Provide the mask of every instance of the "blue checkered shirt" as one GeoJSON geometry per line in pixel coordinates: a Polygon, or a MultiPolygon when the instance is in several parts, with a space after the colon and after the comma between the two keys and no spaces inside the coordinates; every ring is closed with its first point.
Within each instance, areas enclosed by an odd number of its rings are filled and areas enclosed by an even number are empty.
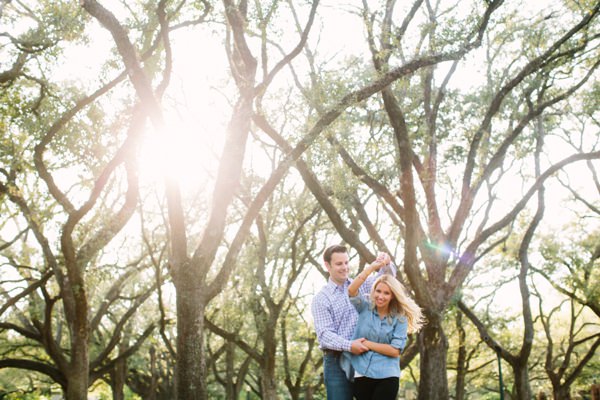
{"type": "MultiPolygon", "coordinates": [[[[337,285],[329,278],[327,285],[322,288],[315,296],[312,303],[312,312],[317,336],[320,348],[341,351],[351,351],[352,336],[353,336],[358,318],[358,314],[354,306],[350,302],[348,294],[348,287],[352,281],[348,278],[343,285],[337,285]]],[[[369,276],[359,289],[359,295],[364,295],[369,293],[372,285],[377,277],[384,272],[391,273],[395,276],[396,270],[394,263],[380,269],[378,274],[369,276]]]]}

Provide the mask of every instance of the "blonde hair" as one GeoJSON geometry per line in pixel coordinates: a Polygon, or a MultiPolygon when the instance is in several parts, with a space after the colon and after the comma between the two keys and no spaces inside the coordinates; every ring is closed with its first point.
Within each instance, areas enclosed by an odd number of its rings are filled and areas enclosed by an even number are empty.
{"type": "Polygon", "coordinates": [[[377,278],[372,287],[371,293],[370,294],[371,304],[375,305],[375,290],[380,283],[385,283],[390,289],[393,295],[393,297],[389,304],[389,308],[390,316],[406,316],[408,323],[408,333],[413,333],[418,332],[425,322],[425,319],[421,309],[417,304],[407,293],[405,287],[393,276],[388,274],[384,274],[377,278]]]}

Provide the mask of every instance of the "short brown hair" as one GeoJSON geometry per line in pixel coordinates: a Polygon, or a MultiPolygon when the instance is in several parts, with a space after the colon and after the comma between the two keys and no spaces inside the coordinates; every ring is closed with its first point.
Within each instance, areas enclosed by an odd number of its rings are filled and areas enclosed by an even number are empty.
{"type": "Polygon", "coordinates": [[[335,253],[346,253],[348,252],[346,247],[342,245],[336,244],[337,245],[332,245],[326,248],[323,254],[323,258],[325,262],[329,263],[331,262],[332,254],[335,253]]]}

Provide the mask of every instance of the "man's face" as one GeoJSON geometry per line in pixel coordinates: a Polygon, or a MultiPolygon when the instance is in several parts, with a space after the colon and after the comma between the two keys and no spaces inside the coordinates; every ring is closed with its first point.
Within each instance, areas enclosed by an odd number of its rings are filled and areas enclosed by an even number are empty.
{"type": "Polygon", "coordinates": [[[331,262],[325,262],[325,265],[328,270],[330,277],[336,284],[340,285],[344,283],[348,277],[349,269],[349,257],[347,253],[334,252],[331,257],[331,262]]]}

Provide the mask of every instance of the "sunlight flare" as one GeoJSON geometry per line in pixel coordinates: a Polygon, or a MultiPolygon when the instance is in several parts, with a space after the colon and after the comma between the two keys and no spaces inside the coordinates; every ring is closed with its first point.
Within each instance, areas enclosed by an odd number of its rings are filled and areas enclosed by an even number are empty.
{"type": "Polygon", "coordinates": [[[199,129],[190,123],[180,120],[174,123],[170,123],[161,131],[150,132],[146,135],[139,154],[140,169],[143,179],[154,181],[166,178],[173,179],[181,185],[184,190],[200,185],[215,172],[218,159],[216,154],[213,150],[212,140],[199,129]]]}

